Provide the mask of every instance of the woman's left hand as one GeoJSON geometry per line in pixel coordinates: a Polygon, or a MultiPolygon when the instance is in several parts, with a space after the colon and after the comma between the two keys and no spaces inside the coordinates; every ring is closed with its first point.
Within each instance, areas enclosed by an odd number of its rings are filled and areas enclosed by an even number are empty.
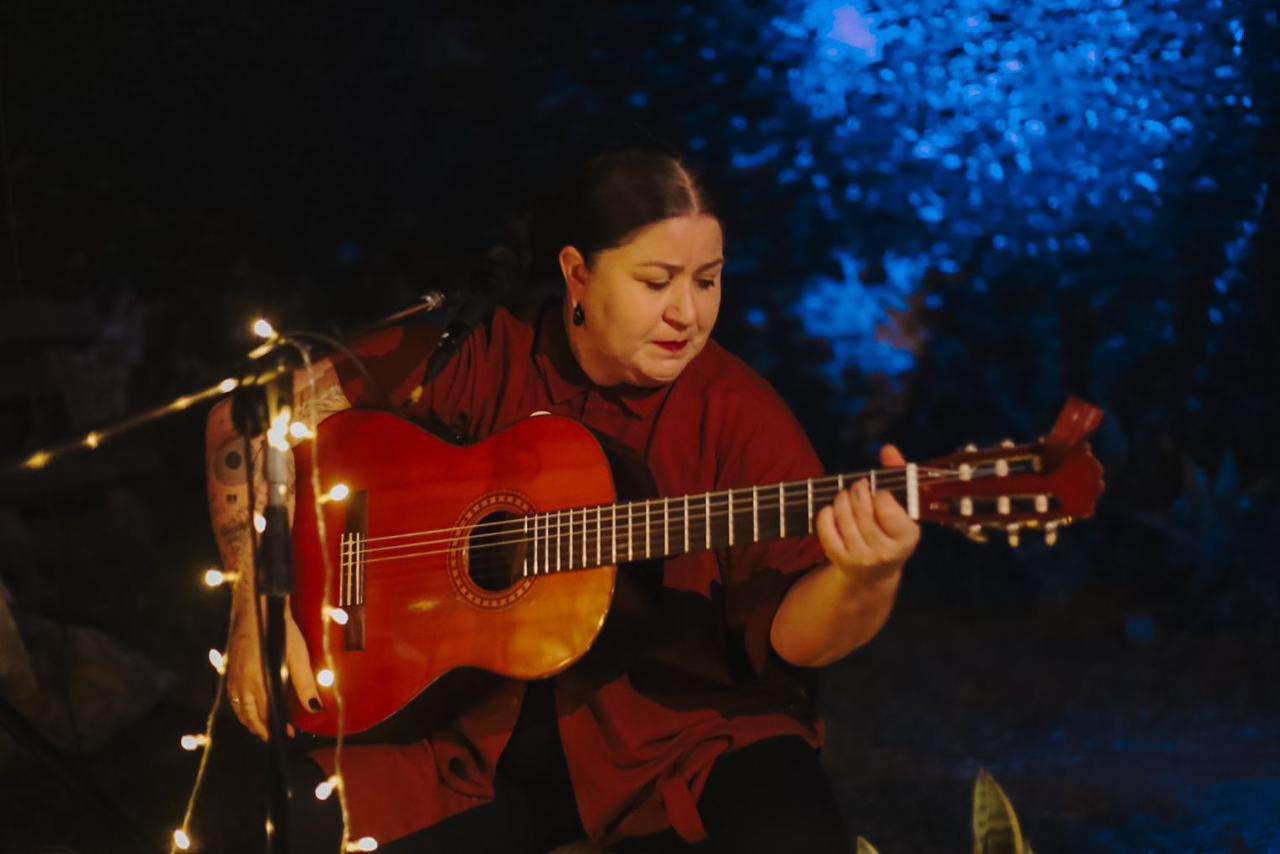
{"type": "MultiPolygon", "coordinates": [[[[860,479],[848,488],[838,493],[834,502],[820,511],[817,517],[817,531],[822,548],[833,565],[844,571],[855,584],[868,586],[898,574],[920,540],[920,529],[888,490],[879,490],[872,496],[867,479],[860,479]]],[[[894,445],[885,445],[880,451],[881,465],[887,467],[901,467],[906,465],[906,460],[894,445]]]]}

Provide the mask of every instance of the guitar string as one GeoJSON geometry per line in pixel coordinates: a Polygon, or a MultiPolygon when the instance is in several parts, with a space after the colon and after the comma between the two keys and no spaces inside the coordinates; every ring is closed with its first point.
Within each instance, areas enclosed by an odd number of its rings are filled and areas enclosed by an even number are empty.
{"type": "MultiPolygon", "coordinates": [[[[375,546],[364,551],[369,554],[427,545],[439,542],[452,542],[457,533],[472,532],[484,528],[494,529],[470,536],[470,541],[505,536],[524,529],[522,519],[542,518],[555,514],[571,512],[576,515],[593,512],[597,509],[611,508],[615,505],[592,505],[588,506],[563,508],[479,524],[471,527],[463,526],[418,532],[424,535],[443,533],[453,536],[431,538],[393,545],[375,546]]],[[[756,491],[761,500],[771,502],[768,506],[777,509],[776,497],[778,491],[774,485],[756,491]]],[[[877,492],[905,486],[905,479],[890,478],[885,481],[877,481],[877,492]]],[[[647,501],[651,507],[666,502],[681,502],[684,496],[669,498],[654,498],[647,501]]],[[[641,508],[647,500],[641,499],[636,501],[619,503],[618,508],[626,507],[641,508]]],[[[836,494],[827,487],[819,486],[815,478],[815,493],[836,494]]],[[[807,489],[802,481],[797,488],[787,490],[788,494],[798,492],[807,495],[807,489]]],[[[720,493],[710,493],[715,506],[727,506],[727,492],[723,501],[717,501],[714,496],[720,493]]],[[[700,506],[704,504],[703,495],[687,497],[700,506]]],[[[939,475],[927,479],[930,484],[944,482],[939,475]]],[[[384,541],[393,537],[369,538],[362,542],[384,541]]],[[[736,499],[739,492],[750,492],[750,487],[734,490],[736,499]]],[[[401,537],[412,535],[394,535],[401,537]]]]}
{"type": "MultiPolygon", "coordinates": [[[[549,539],[554,537],[560,546],[565,547],[568,539],[566,550],[580,553],[582,539],[573,540],[572,534],[583,531],[581,521],[561,519],[553,525],[549,524],[545,529],[537,531],[534,537],[523,536],[503,542],[484,544],[466,549],[470,553],[512,545],[535,542],[549,548],[549,539]]],[[[420,557],[427,557],[460,551],[456,546],[441,549],[370,559],[365,564],[382,563],[420,557]]],[[[643,523],[633,521],[630,525],[618,525],[620,535],[629,535],[644,528],[643,523]]],[[[787,501],[783,506],[792,508],[807,505],[807,495],[804,500],[787,501]]],[[[711,518],[724,518],[729,514],[726,508],[711,514],[711,518]]],[[[763,509],[775,511],[779,508],[776,501],[763,504],[763,509]]],[[[827,489],[822,496],[823,500],[836,493],[827,489]]],[[[735,510],[735,518],[742,515],[742,511],[735,510]]],[[[595,540],[589,536],[588,543],[593,545],[595,540]]],[[[1009,520],[1015,522],[1020,520],[1011,516],[1009,520]]],[[[387,572],[383,571],[379,574],[386,578],[387,572]]],[[[815,501],[820,497],[815,490],[815,501]]],[[[588,519],[588,536],[591,521],[588,519]]],[[[706,514],[699,514],[704,519],[706,514]]],[[[630,542],[635,543],[634,537],[630,542]]]]}
{"type": "MultiPolygon", "coordinates": [[[[594,505],[585,507],[570,507],[485,523],[471,527],[461,526],[450,529],[439,529],[438,533],[473,532],[485,526],[494,529],[469,536],[469,542],[507,536],[516,533],[524,533],[524,519],[542,519],[567,513],[577,517],[608,507],[612,510],[613,505],[594,505]]],[[[366,555],[453,542],[457,535],[418,540],[394,545],[384,545],[365,549],[366,555]]],[[[760,508],[774,510],[778,508],[776,487],[757,491],[757,502],[760,508]]],[[[807,503],[808,490],[801,481],[799,488],[787,490],[791,502],[807,503]]],[[[877,483],[877,491],[881,492],[903,487],[906,479],[890,478],[877,483]]],[[[820,486],[815,478],[814,496],[834,496],[838,491],[826,486],[820,486]]],[[[647,501],[651,508],[664,502],[680,502],[683,497],[657,498],[647,501]]],[[[646,502],[642,500],[617,505],[634,509],[642,507],[646,502]]],[[[716,500],[713,506],[727,512],[727,492],[724,500],[716,500]]],[[[946,482],[938,475],[928,479],[929,484],[946,482]]],[[[695,500],[701,508],[705,502],[700,494],[695,500]]],[[[733,490],[737,499],[740,491],[750,492],[750,487],[743,490],[733,490]]],[[[550,528],[552,524],[549,520],[542,528],[550,528]]],[[[700,508],[698,518],[706,515],[700,508]]],[[[437,530],[422,533],[437,533],[437,530]]]]}
{"type": "MultiPolygon", "coordinates": [[[[548,531],[553,525],[550,517],[568,513],[575,517],[581,517],[583,513],[589,514],[598,508],[603,509],[614,505],[594,505],[586,507],[571,507],[475,525],[470,528],[463,526],[420,532],[424,534],[461,532],[470,531],[469,542],[524,533],[524,519],[545,519],[545,523],[537,527],[548,531]],[[482,528],[494,528],[482,533],[473,533],[482,528]]],[[[400,544],[379,546],[364,549],[366,555],[454,542],[455,536],[423,539],[400,544]]],[[[762,509],[777,510],[777,488],[766,487],[762,490],[757,490],[757,502],[762,509]]],[[[807,489],[804,481],[799,481],[795,487],[787,490],[790,506],[807,502],[807,489]]],[[[903,487],[906,480],[904,473],[901,477],[893,475],[877,481],[877,491],[890,491],[903,487]]],[[[832,490],[829,485],[820,485],[823,481],[838,480],[838,478],[814,479],[814,498],[834,496],[839,489],[832,490]]],[[[932,470],[931,475],[921,479],[922,486],[952,482],[956,477],[935,473],[941,470],[932,470]]],[[[724,501],[716,500],[715,506],[722,512],[717,515],[727,515],[727,491],[709,494],[713,496],[724,496],[724,501]]],[[[656,498],[649,501],[651,507],[661,502],[681,501],[682,497],[666,498],[656,498]]],[[[366,543],[413,535],[413,534],[389,537],[373,538],[363,541],[366,543]]],[[[646,503],[642,500],[629,503],[630,508],[637,508],[646,503]]],[[[738,493],[751,491],[747,488],[733,490],[736,498],[738,493]]],[[[562,526],[568,524],[562,519],[554,524],[562,526]]],[[[704,503],[702,496],[697,496],[699,505],[704,503]]],[[[705,513],[699,511],[698,518],[705,517],[705,513]]],[[[505,543],[493,543],[500,546],[505,543]]],[[[628,506],[620,503],[619,507],[628,506]]]]}
{"type": "MultiPolygon", "coordinates": [[[[877,487],[883,482],[890,482],[895,478],[905,478],[905,471],[901,468],[893,468],[818,477],[812,479],[815,486],[832,483],[842,479],[851,483],[861,478],[876,474],[877,487]]],[[[465,525],[448,528],[430,529],[369,538],[365,542],[370,543],[435,534],[451,534],[459,530],[467,529],[465,525]]],[[[727,496],[730,490],[736,494],[752,489],[749,486],[705,493],[690,494],[690,498],[702,499],[704,495],[710,495],[713,500],[718,496],[727,496]]],[[[919,475],[956,474],[956,469],[920,466],[917,470],[919,475]]],[[[795,488],[804,488],[806,480],[784,482],[784,486],[795,488]]],[[[778,483],[757,487],[760,492],[769,491],[776,492],[778,483]]],[[[505,520],[491,523],[481,523],[472,528],[477,528],[505,524],[505,520]]],[[[676,496],[666,500],[679,500],[684,496],[676,496]]],[[[655,497],[654,501],[664,500],[655,497]]]]}

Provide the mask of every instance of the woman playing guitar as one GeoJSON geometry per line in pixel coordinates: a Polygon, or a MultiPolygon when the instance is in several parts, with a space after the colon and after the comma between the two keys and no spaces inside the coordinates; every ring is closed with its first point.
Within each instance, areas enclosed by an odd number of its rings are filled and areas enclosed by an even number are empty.
{"type": "MultiPolygon", "coordinates": [[[[765,541],[747,525],[732,547],[689,553],[644,565],[633,541],[616,562],[641,564],[619,572],[609,616],[589,652],[551,678],[527,682],[468,672],[443,678],[424,694],[447,698],[429,711],[405,710],[411,727],[376,743],[349,743],[341,756],[352,837],[370,835],[392,851],[543,851],[585,834],[617,851],[849,851],[852,845],[817,757],[824,733],[811,701],[811,673],[867,643],[885,623],[920,529],[888,490],[874,492],[861,479],[832,495],[809,518],[776,520],[786,538],[765,541]]],[[[564,286],[563,300],[515,309],[499,308],[464,340],[442,373],[422,382],[435,332],[420,326],[379,333],[357,346],[370,377],[343,360],[323,364],[294,411],[314,405],[323,415],[377,403],[373,380],[416,421],[469,443],[484,440],[541,413],[573,419],[592,429],[611,458],[619,491],[637,498],[733,490],[818,477],[822,468],[803,430],[769,384],[710,338],[721,306],[725,250],[721,223],[688,168],[666,155],[632,151],[600,156],[584,166],[536,221],[530,240],[527,280],[552,275],[564,286]]],[[[265,737],[266,710],[253,601],[245,464],[226,406],[214,409],[208,427],[211,510],[225,566],[239,574],[227,678],[233,710],[245,727],[265,737]]],[[[287,664],[302,715],[323,715],[334,697],[314,679],[318,665],[293,617],[289,618],[287,664]]],[[[313,834],[317,851],[338,843],[337,806],[298,796],[294,835],[313,834]]],[[[295,788],[305,793],[300,774],[321,781],[333,771],[333,750],[320,746],[295,769],[295,788]]],[[[881,465],[904,466],[900,452],[886,445],[881,465]]],[[[440,643],[484,643],[486,638],[440,638],[440,643]]],[[[389,561],[370,572],[406,572],[389,561]]]]}

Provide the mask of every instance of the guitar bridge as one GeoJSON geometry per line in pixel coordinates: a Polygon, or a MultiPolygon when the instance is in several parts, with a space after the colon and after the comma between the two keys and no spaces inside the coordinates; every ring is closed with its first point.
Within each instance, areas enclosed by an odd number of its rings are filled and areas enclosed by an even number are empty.
{"type": "Polygon", "coordinates": [[[365,610],[364,606],[366,565],[366,553],[368,534],[368,494],[365,489],[353,493],[348,503],[344,531],[340,540],[340,578],[338,599],[339,605],[349,616],[343,628],[343,648],[347,651],[362,651],[365,647],[365,610]]]}

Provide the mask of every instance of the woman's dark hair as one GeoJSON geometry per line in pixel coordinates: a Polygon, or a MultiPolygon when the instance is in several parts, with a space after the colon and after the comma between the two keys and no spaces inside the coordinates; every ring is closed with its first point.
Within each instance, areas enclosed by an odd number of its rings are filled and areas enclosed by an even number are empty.
{"type": "Polygon", "coordinates": [[[692,214],[717,215],[708,196],[698,179],[681,160],[665,152],[640,149],[626,149],[598,155],[581,165],[551,191],[538,197],[526,212],[509,221],[502,244],[489,250],[480,266],[472,272],[472,287],[490,291],[498,302],[511,303],[540,299],[560,292],[563,283],[558,261],[559,250],[568,245],[576,247],[591,267],[601,251],[624,245],[638,230],[668,218],[692,214]]]}

